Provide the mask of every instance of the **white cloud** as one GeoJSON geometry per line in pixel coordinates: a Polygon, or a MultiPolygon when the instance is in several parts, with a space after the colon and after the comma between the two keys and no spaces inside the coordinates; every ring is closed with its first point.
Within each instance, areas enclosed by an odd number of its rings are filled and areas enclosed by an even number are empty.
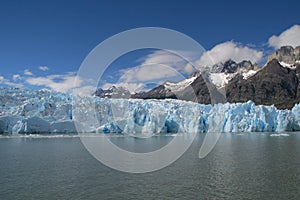
{"type": "Polygon", "coordinates": [[[187,58],[191,63],[197,59],[195,52],[191,52],[179,51],[173,53],[163,50],[157,50],[138,60],[141,64],[137,66],[127,69],[123,69],[119,71],[121,75],[118,83],[106,83],[100,87],[107,89],[113,85],[117,87],[122,87],[132,92],[138,92],[144,89],[147,84],[157,84],[163,82],[167,80],[180,80],[184,79],[184,76],[190,74],[196,70],[192,65],[188,63],[187,58]]]}
{"type": "Polygon", "coordinates": [[[195,60],[193,53],[189,52],[175,52],[179,55],[166,51],[162,50],[157,50],[143,58],[141,64],[135,67],[123,70],[120,70],[121,74],[120,81],[124,87],[130,87],[132,91],[133,88],[142,86],[139,84],[154,81],[167,80],[172,78],[181,76],[183,78],[183,74],[189,74],[196,69],[184,59],[195,60]],[[179,57],[183,56],[184,58],[179,57]]]}
{"type": "Polygon", "coordinates": [[[86,86],[78,87],[73,89],[73,93],[78,95],[81,96],[88,96],[92,95],[95,91],[96,90],[95,86],[87,85],[86,86]]]}
{"type": "Polygon", "coordinates": [[[46,66],[39,66],[38,69],[42,71],[48,71],[50,69],[46,66]]]}
{"type": "Polygon", "coordinates": [[[3,82],[5,83],[3,84],[17,88],[21,88],[25,86],[21,83],[14,83],[7,80],[3,82]]]}
{"type": "Polygon", "coordinates": [[[184,73],[185,72],[188,74],[190,74],[196,71],[196,69],[191,63],[187,63],[184,67],[183,71],[184,69],[184,73]]]}
{"type": "MultiPolygon", "coordinates": [[[[181,51],[177,51],[173,53],[163,50],[158,50],[145,57],[141,65],[150,65],[159,64],[174,68],[174,69],[180,73],[187,73],[189,74],[192,70],[190,70],[194,67],[188,63],[188,62],[192,62],[196,60],[198,58],[197,54],[202,52],[193,52],[181,51]]],[[[195,67],[193,70],[194,71],[195,71],[195,67]]]]}
{"type": "Polygon", "coordinates": [[[270,46],[276,48],[280,48],[281,46],[285,46],[289,45],[295,47],[300,45],[300,25],[294,25],[280,34],[279,36],[274,35],[269,38],[268,42],[270,46]]]}
{"type": "Polygon", "coordinates": [[[27,69],[24,70],[24,75],[31,76],[33,75],[33,73],[27,69]]]}
{"type": "Polygon", "coordinates": [[[151,65],[141,65],[141,66],[123,70],[123,74],[121,77],[121,82],[126,82],[130,83],[135,82],[142,82],[153,81],[161,79],[165,79],[171,77],[173,77],[177,75],[176,71],[172,68],[164,65],[158,64],[153,64],[151,65]]]}
{"type": "Polygon", "coordinates": [[[236,62],[240,62],[244,60],[249,60],[253,63],[258,62],[263,58],[263,52],[244,46],[232,41],[228,41],[217,45],[210,50],[204,53],[201,57],[197,62],[198,66],[210,66],[217,63],[224,62],[225,62],[230,59],[234,60],[236,62]]]}
{"type": "Polygon", "coordinates": [[[10,81],[2,76],[0,76],[0,83],[5,85],[14,87],[18,88],[22,88],[24,85],[20,83],[15,83],[10,81]]]}
{"type": "Polygon", "coordinates": [[[88,96],[92,94],[95,90],[96,89],[94,85],[91,81],[92,80],[86,80],[80,77],[76,76],[76,74],[72,72],[68,72],[70,73],[62,74],[58,74],[50,75],[43,77],[42,76],[38,77],[28,77],[26,80],[27,84],[43,87],[44,90],[57,91],[55,92],[72,93],[77,94],[83,96],[88,96]]]}
{"type": "Polygon", "coordinates": [[[146,65],[161,64],[167,65],[171,67],[171,66],[175,66],[179,64],[178,63],[183,61],[183,59],[176,55],[167,51],[162,50],[158,50],[148,55],[144,58],[143,59],[142,65],[146,65]]]}
{"type": "Polygon", "coordinates": [[[79,77],[76,82],[77,85],[73,85],[76,78],[76,75],[72,73],[66,73],[68,74],[60,75],[51,75],[44,77],[30,77],[26,79],[26,82],[29,84],[38,86],[42,86],[48,88],[49,88],[54,91],[61,92],[65,92],[63,93],[70,92],[75,87],[80,87],[83,81],[79,77]]]}
{"type": "Polygon", "coordinates": [[[20,75],[18,74],[14,74],[12,78],[13,78],[14,81],[21,80],[22,79],[20,75]]]}

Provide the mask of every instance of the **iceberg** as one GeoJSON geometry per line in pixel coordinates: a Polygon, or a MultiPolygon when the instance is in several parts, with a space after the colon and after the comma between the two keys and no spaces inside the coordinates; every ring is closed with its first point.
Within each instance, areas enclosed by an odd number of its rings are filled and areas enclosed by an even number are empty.
{"type": "Polygon", "coordinates": [[[86,131],[92,133],[110,133],[148,137],[155,134],[178,133],[192,133],[219,132],[230,133],[253,132],[271,132],[300,131],[300,104],[296,104],[292,110],[279,110],[274,106],[255,105],[251,100],[245,103],[230,103],[211,105],[205,105],[192,102],[171,99],[161,100],[119,99],[113,99],[94,97],[85,97],[73,96],[68,94],[45,91],[33,91],[22,89],[0,88],[0,133],[13,134],[22,134],[43,133],[47,134],[70,133],[74,133],[78,132],[75,125],[75,120],[83,122],[86,131]],[[96,116],[97,122],[89,120],[88,116],[92,114],[96,116]],[[74,98],[78,104],[74,106],[74,98]]]}

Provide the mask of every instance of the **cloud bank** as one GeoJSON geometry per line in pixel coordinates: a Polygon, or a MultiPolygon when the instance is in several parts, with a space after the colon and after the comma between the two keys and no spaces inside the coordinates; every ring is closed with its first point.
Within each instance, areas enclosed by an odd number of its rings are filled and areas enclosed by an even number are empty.
{"type": "Polygon", "coordinates": [[[300,45],[300,25],[294,25],[280,34],[279,36],[274,35],[270,37],[268,41],[269,45],[269,46],[273,47],[277,49],[281,47],[281,46],[285,46],[289,45],[295,47],[300,45]]]}
{"type": "Polygon", "coordinates": [[[187,58],[190,62],[197,60],[196,54],[192,52],[187,52],[181,51],[175,53],[163,50],[156,50],[141,59],[137,60],[141,63],[139,65],[128,69],[123,69],[119,71],[120,77],[117,83],[106,83],[100,87],[107,88],[112,86],[112,85],[126,88],[127,89],[132,92],[142,90],[148,84],[157,84],[162,82],[166,80],[178,80],[178,76],[180,80],[186,75],[190,74],[196,70],[192,65],[188,63],[187,58]]]}
{"type": "Polygon", "coordinates": [[[232,41],[228,41],[217,45],[210,50],[204,53],[201,57],[197,62],[198,67],[199,66],[210,66],[221,62],[225,62],[229,60],[230,59],[234,60],[236,62],[240,62],[244,60],[249,60],[253,63],[259,62],[263,57],[263,52],[244,46],[232,41]]]}
{"type": "Polygon", "coordinates": [[[2,76],[0,76],[0,84],[3,84],[9,86],[18,88],[22,88],[24,85],[22,83],[18,83],[12,82],[11,81],[7,79],[2,76]]]}
{"type": "Polygon", "coordinates": [[[125,82],[144,82],[157,80],[172,77],[177,75],[176,71],[170,67],[166,65],[158,64],[151,64],[147,65],[142,65],[137,67],[131,68],[127,70],[123,70],[123,75],[121,76],[121,80],[125,82]]]}
{"type": "Polygon", "coordinates": [[[61,92],[66,93],[70,93],[74,92],[76,94],[83,96],[87,95],[91,95],[95,90],[95,86],[92,84],[87,80],[82,79],[82,78],[77,76],[76,73],[70,72],[69,72],[65,74],[57,74],[45,76],[34,77],[30,77],[26,79],[26,83],[30,85],[39,86],[51,91],[61,92]],[[75,85],[75,81],[76,79],[76,83],[75,85]]]}

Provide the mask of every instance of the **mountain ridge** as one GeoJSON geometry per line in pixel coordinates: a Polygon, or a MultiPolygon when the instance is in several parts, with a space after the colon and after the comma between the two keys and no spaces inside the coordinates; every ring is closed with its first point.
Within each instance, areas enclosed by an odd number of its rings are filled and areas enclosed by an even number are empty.
{"type": "MultiPolygon", "coordinates": [[[[249,61],[245,60],[238,63],[230,59],[223,63],[219,63],[207,68],[208,74],[202,74],[199,72],[195,72],[187,78],[176,83],[166,81],[165,83],[154,88],[146,92],[141,92],[129,95],[127,91],[126,98],[149,99],[177,99],[196,102],[203,104],[231,102],[229,103],[246,102],[251,100],[257,104],[262,105],[274,105],[280,109],[291,109],[295,103],[300,102],[300,46],[294,48],[290,46],[283,46],[268,57],[267,63],[263,66],[253,64],[249,61]],[[211,99],[211,94],[213,94],[215,99],[211,99]],[[221,92],[225,89],[225,95],[221,92]],[[227,96],[224,100],[222,96],[227,96]]],[[[121,94],[112,96],[107,95],[101,96],[97,90],[94,95],[99,97],[116,98],[123,98],[121,94]]]]}

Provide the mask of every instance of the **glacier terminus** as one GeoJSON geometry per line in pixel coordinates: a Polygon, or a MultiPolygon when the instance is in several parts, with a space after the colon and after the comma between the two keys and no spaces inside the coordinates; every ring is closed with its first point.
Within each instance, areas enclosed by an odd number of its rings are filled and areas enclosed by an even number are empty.
{"type": "Polygon", "coordinates": [[[84,120],[84,113],[89,112],[89,105],[94,105],[98,122],[97,124],[86,122],[89,132],[94,133],[109,133],[140,136],[151,136],[155,134],[178,133],[183,132],[188,133],[192,132],[203,133],[211,131],[215,131],[227,133],[254,132],[271,132],[300,131],[300,104],[296,104],[291,110],[279,110],[274,106],[255,105],[251,100],[245,103],[230,103],[211,105],[207,105],[173,99],[157,100],[123,99],[113,99],[94,97],[95,96],[86,97],[72,96],[68,94],[51,92],[43,90],[35,91],[12,88],[1,88],[0,93],[0,133],[5,134],[35,134],[76,133],[77,130],[74,124],[74,117],[72,113],[76,111],[78,120],[84,120]],[[74,97],[80,103],[74,107],[71,102],[74,97]]]}

